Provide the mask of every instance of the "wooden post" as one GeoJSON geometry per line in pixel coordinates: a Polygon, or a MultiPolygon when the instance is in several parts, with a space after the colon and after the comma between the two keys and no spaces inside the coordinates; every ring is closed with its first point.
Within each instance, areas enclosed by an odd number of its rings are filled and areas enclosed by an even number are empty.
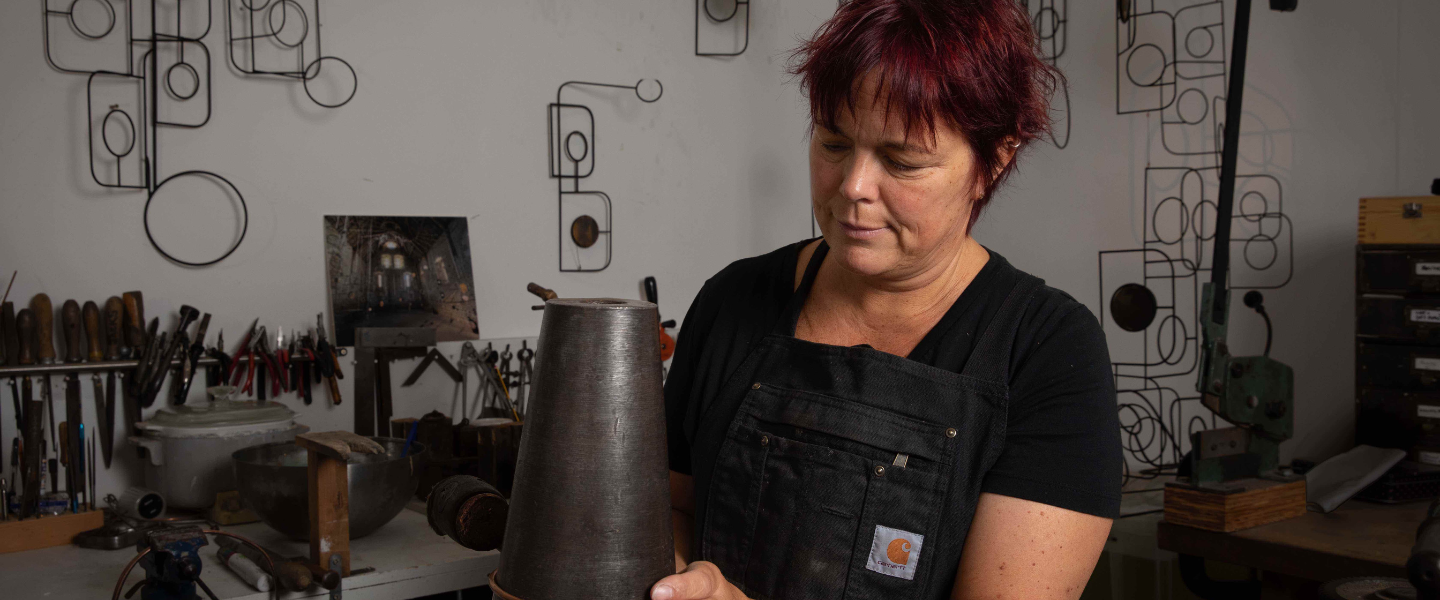
{"type": "Polygon", "coordinates": [[[349,558],[348,483],[347,465],[345,461],[333,458],[307,446],[310,531],[310,559],[327,570],[332,555],[340,555],[342,576],[348,576],[350,571],[349,558]]]}
{"type": "Polygon", "coordinates": [[[296,437],[296,443],[307,451],[310,535],[310,559],[323,570],[330,570],[331,556],[339,556],[342,576],[350,576],[348,501],[348,474],[347,465],[352,452],[379,454],[384,453],[384,447],[369,439],[346,431],[304,433],[296,437]]]}

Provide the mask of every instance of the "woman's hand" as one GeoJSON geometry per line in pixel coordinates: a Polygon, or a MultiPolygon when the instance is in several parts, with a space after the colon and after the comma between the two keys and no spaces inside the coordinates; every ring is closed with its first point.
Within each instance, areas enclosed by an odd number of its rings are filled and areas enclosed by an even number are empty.
{"type": "Polygon", "coordinates": [[[662,579],[653,586],[651,592],[651,600],[749,600],[745,594],[725,579],[717,566],[707,561],[697,561],[689,564],[683,572],[662,579]]]}

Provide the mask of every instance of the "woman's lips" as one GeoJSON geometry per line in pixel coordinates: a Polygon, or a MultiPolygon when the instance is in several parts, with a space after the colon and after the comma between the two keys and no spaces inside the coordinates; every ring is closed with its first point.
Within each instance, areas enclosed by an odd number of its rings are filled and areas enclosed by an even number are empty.
{"type": "Polygon", "coordinates": [[[882,234],[887,229],[883,227],[875,228],[870,228],[858,226],[843,222],[838,222],[847,236],[858,239],[872,239],[882,234]]]}

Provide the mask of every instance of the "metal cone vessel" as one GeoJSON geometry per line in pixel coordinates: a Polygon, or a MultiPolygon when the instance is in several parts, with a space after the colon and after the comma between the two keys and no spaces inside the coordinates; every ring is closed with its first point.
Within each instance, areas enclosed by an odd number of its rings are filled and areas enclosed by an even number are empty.
{"type": "Polygon", "coordinates": [[[674,573],[673,546],[657,307],[649,302],[613,299],[557,299],[546,301],[538,347],[534,391],[521,442],[499,570],[492,577],[494,596],[506,600],[643,600],[657,580],[674,573]]]}

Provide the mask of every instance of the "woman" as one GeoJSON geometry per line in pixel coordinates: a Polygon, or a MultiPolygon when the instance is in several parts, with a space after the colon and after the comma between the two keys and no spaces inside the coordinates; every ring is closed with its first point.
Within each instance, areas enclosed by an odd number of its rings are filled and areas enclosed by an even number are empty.
{"type": "Polygon", "coordinates": [[[1014,267],[970,237],[971,228],[1023,147],[1045,133],[1055,72],[1035,56],[1027,15],[1016,0],[850,0],[795,55],[813,118],[810,161],[813,212],[824,236],[732,264],[707,282],[686,316],[666,388],[678,572],[652,587],[653,600],[716,598],[1078,598],[1118,513],[1121,458],[1109,359],[1101,326],[1082,304],[1014,267]]]}

